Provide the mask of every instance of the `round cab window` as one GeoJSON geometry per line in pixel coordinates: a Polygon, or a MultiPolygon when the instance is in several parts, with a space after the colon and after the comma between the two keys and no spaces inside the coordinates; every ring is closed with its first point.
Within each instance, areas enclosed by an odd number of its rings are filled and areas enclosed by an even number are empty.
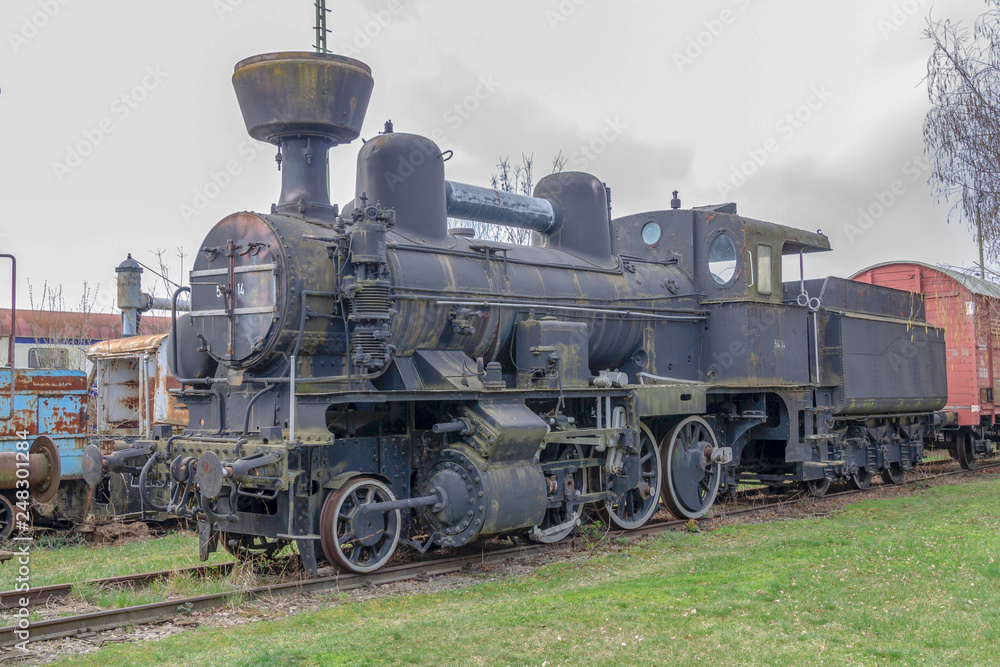
{"type": "Polygon", "coordinates": [[[733,279],[737,266],[737,251],[734,243],[726,234],[719,234],[712,242],[709,248],[708,261],[709,269],[713,279],[720,285],[725,285],[733,279]]]}
{"type": "Polygon", "coordinates": [[[661,236],[661,227],[655,222],[650,221],[644,225],[641,230],[641,238],[645,244],[652,245],[658,242],[661,236]]]}

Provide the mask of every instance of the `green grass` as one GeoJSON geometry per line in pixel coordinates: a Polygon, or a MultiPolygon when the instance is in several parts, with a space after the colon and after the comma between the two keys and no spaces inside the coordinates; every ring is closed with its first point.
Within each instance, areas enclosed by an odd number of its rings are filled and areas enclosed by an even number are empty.
{"type": "MultiPolygon", "coordinates": [[[[115,546],[78,544],[64,546],[46,546],[41,544],[32,548],[30,555],[30,583],[33,587],[133,574],[195,566],[201,564],[198,560],[198,537],[190,532],[175,532],[162,536],[115,546]]],[[[16,559],[0,565],[0,590],[9,590],[14,588],[17,571],[16,559]]],[[[226,552],[213,554],[209,562],[222,562],[233,560],[226,552]]]]}
{"type": "MultiPolygon", "coordinates": [[[[189,532],[174,532],[165,536],[115,546],[91,545],[71,539],[39,538],[30,551],[30,585],[34,588],[55,584],[83,582],[94,579],[188,567],[199,565],[197,536],[189,532]]],[[[176,575],[147,587],[100,589],[84,584],[73,588],[73,597],[103,608],[116,608],[162,601],[170,596],[191,596],[243,589],[256,583],[256,577],[244,567],[225,577],[199,579],[186,575],[176,575]]],[[[0,591],[15,588],[19,565],[16,559],[0,565],[0,591]]],[[[230,561],[231,557],[225,553],[216,553],[210,559],[210,563],[230,561]]],[[[0,626],[9,625],[11,618],[8,613],[0,612],[0,626]]],[[[32,614],[32,621],[42,618],[36,609],[32,614]]]]}
{"type": "Polygon", "coordinates": [[[1000,656],[1000,481],[930,488],[910,496],[856,504],[830,518],[728,528],[701,534],[674,533],[612,554],[550,565],[527,577],[502,580],[452,592],[386,598],[225,629],[200,630],[140,645],[117,645],[65,661],[71,665],[196,664],[200,665],[463,664],[639,664],[776,665],[999,664],[1000,656]]]}
{"type": "Polygon", "coordinates": [[[939,449],[941,450],[931,450],[927,449],[924,453],[923,463],[927,463],[941,461],[953,461],[955,460],[947,450],[939,449]]]}

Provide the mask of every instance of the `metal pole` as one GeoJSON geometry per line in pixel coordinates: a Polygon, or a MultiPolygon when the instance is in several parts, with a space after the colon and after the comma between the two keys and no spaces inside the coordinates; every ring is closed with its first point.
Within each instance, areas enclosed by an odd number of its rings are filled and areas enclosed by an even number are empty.
{"type": "Polygon", "coordinates": [[[145,400],[145,372],[142,360],[142,355],[136,355],[137,368],[138,374],[138,384],[137,391],[139,395],[138,408],[138,428],[140,437],[145,437],[145,427],[143,403],[145,400]]]}
{"type": "Polygon", "coordinates": [[[151,439],[151,424],[152,420],[150,412],[150,391],[151,385],[149,375],[149,361],[150,357],[148,353],[141,354],[141,360],[143,371],[143,395],[142,400],[143,404],[144,424],[144,436],[151,439]]]}
{"type": "Polygon", "coordinates": [[[315,50],[319,53],[328,53],[327,42],[327,35],[330,31],[327,28],[327,14],[331,11],[326,8],[326,0],[317,0],[313,3],[316,9],[316,22],[315,29],[316,43],[314,44],[315,50]]]}
{"type": "Polygon", "coordinates": [[[289,403],[289,441],[293,443],[296,441],[295,431],[296,425],[296,410],[297,406],[296,393],[296,359],[295,355],[290,355],[290,379],[289,388],[290,392],[289,403]]]}
{"type": "Polygon", "coordinates": [[[980,273],[980,278],[985,279],[984,249],[981,218],[981,210],[982,198],[981,195],[977,204],[977,231],[979,251],[980,273]]]}
{"type": "Polygon", "coordinates": [[[16,260],[14,256],[10,254],[0,254],[0,258],[9,258],[11,262],[11,279],[12,283],[11,304],[11,319],[10,334],[8,344],[8,364],[10,368],[10,401],[5,415],[0,417],[0,421],[8,421],[12,419],[14,413],[15,393],[15,346],[17,319],[16,314],[16,260]]]}
{"type": "Polygon", "coordinates": [[[101,426],[103,422],[101,398],[103,383],[101,360],[100,358],[95,358],[95,377],[96,395],[95,424],[91,425],[91,429],[97,434],[101,433],[101,426]]]}

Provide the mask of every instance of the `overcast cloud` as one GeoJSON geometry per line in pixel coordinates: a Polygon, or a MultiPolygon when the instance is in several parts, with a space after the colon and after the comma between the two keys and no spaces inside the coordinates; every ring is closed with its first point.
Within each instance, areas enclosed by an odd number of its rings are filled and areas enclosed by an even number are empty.
{"type": "MultiPolygon", "coordinates": [[[[509,0],[504,3],[449,0],[330,0],[330,50],[365,60],[372,68],[376,84],[362,136],[374,136],[391,117],[397,130],[442,137],[441,148],[454,150],[448,178],[486,185],[499,156],[532,154],[541,173],[561,150],[572,168],[593,172],[612,187],[615,215],[668,207],[671,190],[678,189],[685,206],[736,200],[743,215],[827,233],[835,251],[810,259],[809,274],[848,275],[875,262],[904,259],[969,266],[976,258],[975,242],[964,225],[946,223],[947,209],[932,201],[922,158],[922,122],[928,106],[922,81],[930,46],[921,36],[928,13],[971,21],[984,6],[980,1],[846,0],[835,3],[770,0],[675,1],[509,0]]],[[[129,253],[150,265],[155,248],[166,249],[177,278],[176,247],[194,254],[210,226],[233,210],[267,210],[280,189],[272,148],[247,137],[229,78],[237,60],[262,52],[312,48],[313,0],[4,0],[0,9],[0,139],[6,157],[0,165],[4,212],[0,226],[0,251],[18,255],[20,302],[27,305],[27,281],[63,285],[69,302],[79,299],[81,282],[101,285],[97,309],[112,310],[114,267],[129,253]]],[[[331,152],[332,198],[340,204],[352,199],[358,142],[331,152]]]]}

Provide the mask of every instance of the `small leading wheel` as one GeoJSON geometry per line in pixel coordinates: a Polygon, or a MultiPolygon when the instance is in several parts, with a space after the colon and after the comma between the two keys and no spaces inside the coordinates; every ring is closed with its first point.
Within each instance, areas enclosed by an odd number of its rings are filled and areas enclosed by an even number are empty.
{"type": "Polygon", "coordinates": [[[870,487],[873,476],[866,467],[861,467],[854,473],[849,476],[849,482],[852,488],[859,490],[865,490],[870,487]]]}
{"type": "Polygon", "coordinates": [[[803,481],[803,489],[810,495],[819,498],[824,496],[830,488],[830,480],[825,478],[803,481]]]}
{"type": "Polygon", "coordinates": [[[328,561],[335,567],[345,572],[364,573],[374,571],[387,563],[396,549],[401,533],[401,516],[399,510],[363,512],[363,506],[372,503],[394,501],[395,497],[389,487],[380,481],[369,477],[356,477],[328,495],[323,506],[320,519],[320,534],[323,551],[328,561]]]}
{"type": "Polygon", "coordinates": [[[671,430],[660,445],[663,465],[666,472],[666,480],[662,493],[664,502],[672,514],[679,519],[693,519],[702,517],[709,511],[717,495],[722,476],[722,466],[711,461],[711,454],[718,444],[713,428],[702,417],[692,416],[684,419],[671,430]]]}
{"type": "MultiPolygon", "coordinates": [[[[576,527],[576,522],[569,523],[574,514],[579,512],[580,506],[575,501],[575,495],[586,494],[586,476],[583,468],[577,468],[575,472],[567,472],[564,478],[564,492],[568,500],[559,506],[548,508],[540,527],[543,531],[558,525],[568,524],[556,532],[534,538],[537,542],[546,543],[555,543],[567,537],[576,527]]],[[[577,445],[567,444],[558,448],[554,459],[550,461],[543,457],[542,462],[579,460],[584,458],[582,448],[577,445]]]]}
{"type": "Polygon", "coordinates": [[[881,477],[885,483],[899,485],[904,483],[906,473],[901,464],[893,462],[881,471],[881,477]]]}
{"type": "Polygon", "coordinates": [[[278,539],[257,535],[240,534],[223,532],[219,536],[225,550],[241,562],[258,561],[273,561],[281,550],[290,543],[286,540],[278,539]]]}
{"type": "Polygon", "coordinates": [[[975,433],[969,429],[963,428],[956,434],[956,457],[962,469],[972,470],[978,467],[975,457],[975,433]]]}
{"type": "Polygon", "coordinates": [[[6,541],[12,533],[14,528],[17,514],[13,505],[7,497],[0,495],[0,543],[6,541]]]}
{"type": "Polygon", "coordinates": [[[658,447],[651,432],[644,424],[640,427],[640,442],[638,462],[640,467],[639,482],[638,486],[624,492],[616,504],[611,499],[605,502],[604,511],[610,523],[619,528],[629,530],[643,526],[658,510],[661,487],[661,464],[658,447]]]}

